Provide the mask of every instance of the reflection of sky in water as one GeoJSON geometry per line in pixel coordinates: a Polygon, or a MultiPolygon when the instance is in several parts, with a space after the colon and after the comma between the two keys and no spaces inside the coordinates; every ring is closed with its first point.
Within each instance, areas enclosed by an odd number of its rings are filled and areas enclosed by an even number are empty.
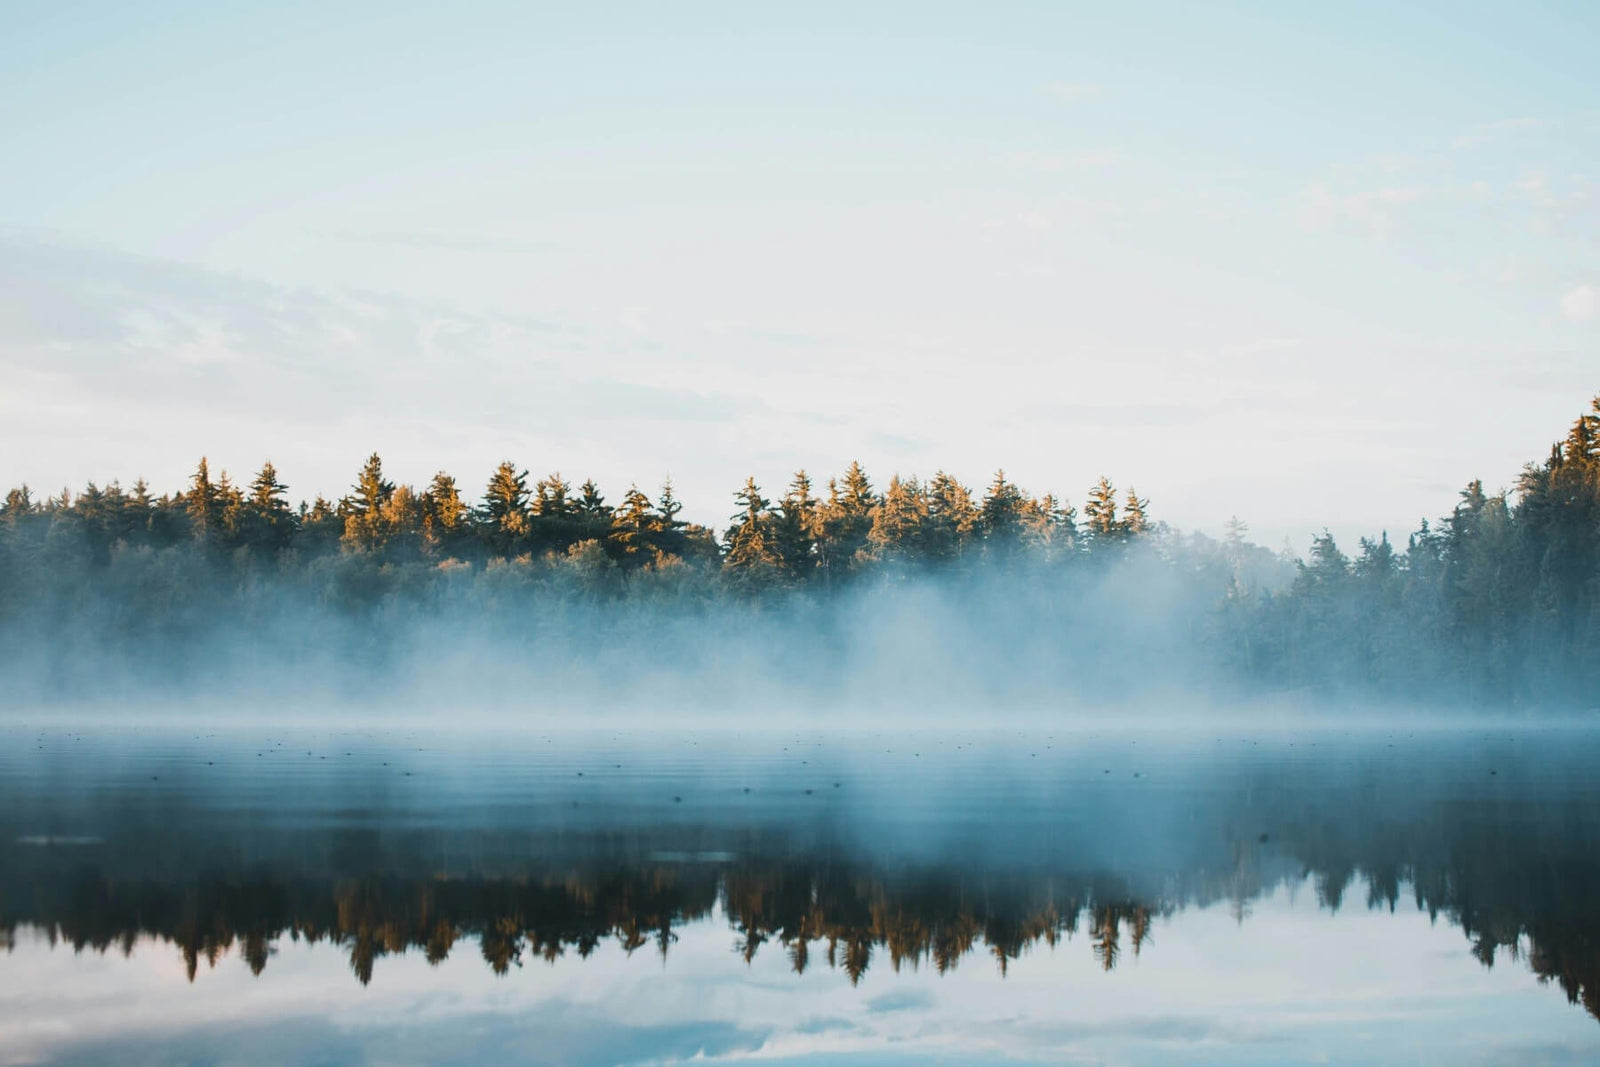
{"type": "Polygon", "coordinates": [[[0,932],[12,930],[0,967],[0,1062],[624,1062],[741,1057],[822,1062],[1333,1061],[1565,1062],[1600,1061],[1600,1026],[1535,967],[1592,991],[1600,960],[1600,787],[1591,773],[1600,744],[1586,732],[1518,729],[1052,733],[533,735],[226,730],[109,731],[0,728],[0,932]],[[982,933],[942,976],[927,957],[897,970],[881,940],[858,984],[826,959],[830,930],[931,931],[970,920],[982,933]],[[530,946],[505,976],[490,969],[476,934],[507,917],[561,944],[554,964],[530,946]],[[1092,913],[1109,905],[1154,916],[1140,950],[1125,931],[1114,970],[1095,952],[1092,913]],[[355,980],[352,929],[401,930],[392,952],[377,951],[369,986],[355,980]],[[1054,949],[1027,924],[1070,900],[1086,910],[1054,949]],[[190,983],[178,937],[232,946],[190,983]],[[430,967],[420,946],[436,920],[457,931],[448,956],[430,967]],[[799,921],[811,934],[810,967],[796,974],[783,935],[799,921]],[[259,976],[240,957],[252,931],[274,945],[259,976]],[[642,947],[625,954],[618,923],[638,920],[642,947]],[[49,945],[41,925],[106,952],[49,945]],[[664,961],[653,939],[664,914],[676,936],[664,961]],[[1022,953],[1001,974],[994,935],[1022,953]],[[747,964],[741,925],[766,937],[747,964]],[[599,939],[587,960],[575,948],[581,930],[599,939]],[[420,890],[436,913],[416,926],[420,890]],[[291,926],[336,940],[293,941],[291,926]]]}
{"type": "Polygon", "coordinates": [[[1356,907],[1329,914],[1307,883],[1276,890],[1240,925],[1225,905],[1186,909],[1158,922],[1142,954],[1105,973],[1083,937],[1031,951],[1001,975],[993,958],[973,955],[947,974],[877,965],[853,988],[841,971],[818,967],[796,976],[778,946],[765,946],[748,966],[736,955],[734,935],[721,914],[683,927],[665,965],[650,945],[628,956],[613,941],[585,961],[534,959],[498,978],[468,945],[434,968],[417,951],[381,960],[369,987],[351,981],[347,951],[327,943],[310,946],[279,938],[276,956],[260,978],[232,954],[190,982],[172,945],[141,940],[131,955],[57,952],[26,932],[0,967],[0,1060],[322,1062],[534,1061],[597,1064],[713,1057],[842,1062],[1150,1060],[1275,1063],[1413,1059],[1416,1048],[1438,1063],[1594,1062],[1600,1055],[1600,1027],[1518,964],[1480,967],[1457,929],[1430,920],[1405,898],[1393,913],[1356,907]]]}

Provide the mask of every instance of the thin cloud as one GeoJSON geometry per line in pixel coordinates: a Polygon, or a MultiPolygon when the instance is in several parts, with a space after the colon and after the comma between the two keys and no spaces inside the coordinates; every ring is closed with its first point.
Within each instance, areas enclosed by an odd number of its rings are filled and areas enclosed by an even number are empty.
{"type": "Polygon", "coordinates": [[[1059,102],[1076,104],[1097,99],[1104,94],[1101,86],[1094,84],[1053,81],[1043,87],[1045,92],[1059,102]]]}
{"type": "Polygon", "coordinates": [[[1571,321],[1587,321],[1595,317],[1597,310],[1600,310],[1600,287],[1584,283],[1572,289],[1561,297],[1560,304],[1563,315],[1571,321]]]}
{"type": "Polygon", "coordinates": [[[372,230],[342,228],[316,232],[311,235],[346,242],[413,249],[421,251],[455,251],[481,253],[534,254],[558,251],[563,247],[557,243],[486,234],[438,231],[372,230]]]}
{"type": "MultiPolygon", "coordinates": [[[[90,249],[37,243],[0,242],[0,278],[24,278],[35,315],[0,318],[0,368],[31,406],[72,403],[140,413],[145,425],[158,425],[191,410],[232,419],[267,419],[289,434],[354,418],[413,420],[420,423],[519,426],[536,410],[541,432],[573,434],[605,422],[727,423],[768,409],[758,397],[682,388],[658,375],[601,374],[581,332],[537,320],[472,313],[390,295],[289,289],[188,266],[90,249]]],[[[637,350],[639,337],[616,342],[637,350]]]]}
{"type": "Polygon", "coordinates": [[[1520,117],[1479,124],[1459,135],[1452,142],[1452,146],[1457,149],[1472,147],[1489,141],[1503,135],[1519,131],[1543,128],[1549,124],[1547,120],[1535,117],[1520,117]]]}
{"type": "Polygon", "coordinates": [[[1301,222],[1307,228],[1314,231],[1337,230],[1353,230],[1373,240],[1384,241],[1391,237],[1398,226],[1403,212],[1424,198],[1424,191],[1416,187],[1391,187],[1341,194],[1320,183],[1309,188],[1301,194],[1301,222]]]}
{"type": "Polygon", "coordinates": [[[1072,170],[1093,169],[1115,166],[1123,161],[1123,153],[1117,148],[1104,147],[1070,152],[1029,150],[1012,153],[1005,158],[1008,166],[1012,171],[1039,173],[1051,173],[1072,170]]]}

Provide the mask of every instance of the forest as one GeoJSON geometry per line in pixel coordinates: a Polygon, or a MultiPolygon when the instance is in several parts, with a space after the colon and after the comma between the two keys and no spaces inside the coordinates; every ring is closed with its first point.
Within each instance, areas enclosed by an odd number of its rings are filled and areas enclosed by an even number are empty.
{"type": "Polygon", "coordinates": [[[1470,480],[1450,514],[1422,523],[1400,546],[1383,531],[1346,551],[1324,532],[1302,560],[1252,544],[1236,519],[1221,541],[1153,519],[1147,501],[1101,477],[1076,508],[1052,495],[1034,496],[998,473],[981,493],[946,473],[876,482],[856,462],[820,487],[802,470],[778,495],[746,480],[722,531],[687,522],[669,481],[651,497],[634,485],[612,503],[591,479],[575,487],[556,473],[534,482],[516,463],[502,462],[476,494],[442,471],[422,488],[392,483],[373,454],[343,497],[296,503],[271,462],[242,484],[201,459],[187,485],[157,496],[143,480],[37,498],[25,484],[9,491],[0,512],[0,635],[14,699],[89,699],[138,691],[265,693],[291,673],[346,694],[407,689],[425,701],[462,696],[543,703],[651,694],[657,703],[754,700],[758,691],[800,702],[882,698],[1083,707],[1124,703],[1160,689],[1230,699],[1242,693],[1384,698],[1454,705],[1588,710],[1600,689],[1600,399],[1537,461],[1527,464],[1507,491],[1470,480]]]}

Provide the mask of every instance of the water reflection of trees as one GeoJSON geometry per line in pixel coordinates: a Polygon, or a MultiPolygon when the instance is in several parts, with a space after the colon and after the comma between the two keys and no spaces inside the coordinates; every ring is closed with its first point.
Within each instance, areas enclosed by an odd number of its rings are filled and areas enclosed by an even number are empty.
{"type": "Polygon", "coordinates": [[[819,957],[857,982],[876,958],[886,958],[892,969],[930,965],[941,975],[980,949],[994,956],[1002,970],[1040,942],[1052,947],[1076,933],[1087,915],[1097,956],[1108,970],[1115,966],[1121,926],[1129,926],[1135,953],[1147,934],[1152,906],[1098,895],[1088,882],[1067,893],[1023,882],[970,884],[935,878],[888,883],[856,871],[780,862],[611,869],[545,880],[456,878],[414,880],[386,876],[330,882],[281,878],[267,871],[181,883],[117,881],[86,870],[66,875],[35,893],[36,907],[8,910],[3,923],[8,946],[18,925],[30,925],[76,950],[132,952],[139,938],[156,938],[178,946],[192,981],[203,959],[210,966],[235,950],[257,975],[266,967],[278,939],[342,945],[360,982],[370,982],[378,958],[415,950],[439,964],[463,938],[475,939],[485,961],[501,975],[531,959],[587,958],[606,940],[630,954],[649,945],[665,959],[677,938],[676,927],[709,917],[718,906],[737,935],[737,950],[748,963],[768,941],[780,945],[795,972],[804,973],[819,957]]]}
{"type": "Polygon", "coordinates": [[[1526,871],[1455,855],[1449,867],[1352,863],[1335,839],[1308,842],[1304,868],[1260,864],[1260,849],[1241,847],[1235,868],[1197,878],[1165,895],[1138,896],[1113,878],[971,877],[945,870],[889,876],[851,865],[751,859],[719,864],[617,865],[542,877],[284,878],[268,870],[188,881],[118,881],[88,869],[57,872],[31,894],[31,905],[6,908],[0,944],[12,945],[18,925],[32,926],[75,950],[131,952],[141,937],[177,945],[192,977],[234,951],[259,975],[280,940],[340,945],[364,985],[381,957],[415,951],[437,965],[467,939],[499,975],[534,960],[586,959],[604,942],[614,942],[629,954],[648,948],[666,959],[682,925],[721,913],[734,935],[734,949],[748,963],[765,947],[782,952],[798,974],[822,962],[858,983],[873,964],[947,971],[979,952],[993,957],[1000,971],[1040,945],[1052,948],[1083,933],[1095,961],[1108,972],[1150,944],[1153,921],[1188,905],[1226,902],[1242,920],[1251,901],[1289,880],[1309,875],[1321,907],[1347,907],[1346,892],[1358,878],[1367,884],[1366,906],[1393,909],[1407,884],[1420,908],[1458,924],[1485,967],[1502,957],[1522,961],[1600,1019],[1600,920],[1591,905],[1595,869],[1564,863],[1529,878],[1526,871]]]}

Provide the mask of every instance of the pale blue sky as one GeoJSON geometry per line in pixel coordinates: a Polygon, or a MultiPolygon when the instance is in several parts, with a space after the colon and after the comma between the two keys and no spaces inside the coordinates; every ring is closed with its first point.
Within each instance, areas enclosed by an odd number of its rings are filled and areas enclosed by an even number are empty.
{"type": "Polygon", "coordinates": [[[1317,529],[1402,531],[1447,507],[1468,476],[1504,485],[1600,390],[1600,14],[1594,4],[906,5],[136,4],[7,3],[0,21],[0,478],[44,488],[142,474],[173,488],[203,451],[241,475],[270,455],[298,494],[338,493],[374,447],[399,477],[421,482],[442,464],[475,489],[501,457],[621,491],[672,474],[697,518],[719,520],[746,472],[775,490],[799,464],[822,476],[859,457],[878,478],[945,468],[981,485],[1000,464],[1028,489],[1080,496],[1102,471],[1152,497],[1160,517],[1214,532],[1236,511],[1269,543],[1317,529]]]}

